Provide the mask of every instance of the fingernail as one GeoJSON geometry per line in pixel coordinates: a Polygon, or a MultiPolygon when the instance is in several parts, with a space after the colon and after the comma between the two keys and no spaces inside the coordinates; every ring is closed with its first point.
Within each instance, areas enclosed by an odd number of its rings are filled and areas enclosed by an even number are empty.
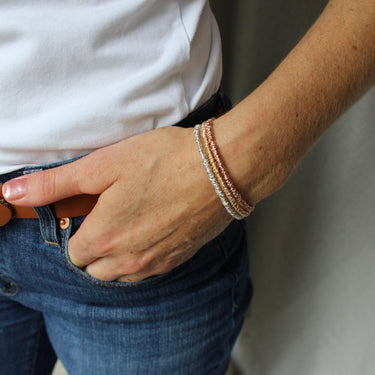
{"type": "Polygon", "coordinates": [[[19,200],[25,196],[27,192],[27,184],[26,182],[27,178],[23,176],[11,180],[7,182],[3,185],[2,190],[3,195],[6,200],[11,201],[19,200]]]}

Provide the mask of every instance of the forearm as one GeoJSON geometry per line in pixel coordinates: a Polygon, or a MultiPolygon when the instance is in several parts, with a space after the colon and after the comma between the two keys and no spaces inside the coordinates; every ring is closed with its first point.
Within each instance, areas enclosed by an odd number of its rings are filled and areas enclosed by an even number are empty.
{"type": "Polygon", "coordinates": [[[321,16],[301,41],[280,65],[262,85],[226,115],[216,121],[215,128],[220,149],[229,170],[236,184],[251,202],[255,203],[272,193],[283,184],[293,168],[331,123],[375,82],[375,1],[371,0],[331,0],[321,16]]]}

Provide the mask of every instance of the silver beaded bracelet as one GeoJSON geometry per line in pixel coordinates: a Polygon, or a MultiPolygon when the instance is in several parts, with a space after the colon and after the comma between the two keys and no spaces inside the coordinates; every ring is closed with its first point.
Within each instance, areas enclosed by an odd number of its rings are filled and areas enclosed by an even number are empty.
{"type": "Polygon", "coordinates": [[[223,205],[229,214],[234,218],[238,220],[243,219],[243,216],[238,215],[233,209],[226,197],[224,193],[219,185],[216,180],[203,149],[200,137],[199,131],[202,124],[196,124],[194,130],[195,140],[198,146],[199,152],[204,166],[210,181],[212,184],[223,205]]]}

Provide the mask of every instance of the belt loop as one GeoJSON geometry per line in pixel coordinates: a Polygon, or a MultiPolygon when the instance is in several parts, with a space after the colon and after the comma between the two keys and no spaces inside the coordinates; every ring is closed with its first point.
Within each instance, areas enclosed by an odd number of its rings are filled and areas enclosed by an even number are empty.
{"type": "Polygon", "coordinates": [[[224,110],[224,112],[227,112],[233,108],[232,103],[229,97],[224,93],[220,90],[219,92],[219,96],[220,98],[221,104],[224,110]]]}
{"type": "Polygon", "coordinates": [[[41,207],[35,207],[34,209],[38,215],[39,219],[40,226],[40,230],[45,243],[56,246],[59,246],[57,232],[56,224],[56,220],[52,211],[49,206],[43,206],[41,207]]]}
{"type": "MultiPolygon", "coordinates": [[[[34,209],[37,214],[39,218],[40,230],[42,236],[45,243],[56,246],[59,246],[57,232],[56,224],[56,220],[51,208],[47,205],[48,206],[34,207],[34,209]]],[[[22,174],[28,174],[44,170],[42,168],[27,168],[22,174]]]]}

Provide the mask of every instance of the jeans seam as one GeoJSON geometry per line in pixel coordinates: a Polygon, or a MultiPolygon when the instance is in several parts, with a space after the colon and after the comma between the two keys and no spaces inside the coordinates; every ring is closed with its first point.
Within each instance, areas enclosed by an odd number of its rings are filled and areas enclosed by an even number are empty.
{"type": "MultiPolygon", "coordinates": [[[[221,251],[223,255],[225,260],[227,260],[232,254],[225,249],[229,246],[228,245],[226,241],[224,237],[223,239],[223,232],[216,237],[216,239],[219,245],[221,251]]],[[[239,279],[238,274],[230,270],[224,265],[224,267],[223,269],[231,275],[234,281],[234,288],[237,283],[238,283],[239,279]]]]}
{"type": "Polygon", "coordinates": [[[36,371],[36,367],[38,354],[38,348],[40,344],[40,340],[42,323],[42,318],[39,318],[39,324],[37,336],[36,341],[36,350],[34,350],[34,357],[32,361],[31,371],[31,375],[35,375],[36,371]]]}

